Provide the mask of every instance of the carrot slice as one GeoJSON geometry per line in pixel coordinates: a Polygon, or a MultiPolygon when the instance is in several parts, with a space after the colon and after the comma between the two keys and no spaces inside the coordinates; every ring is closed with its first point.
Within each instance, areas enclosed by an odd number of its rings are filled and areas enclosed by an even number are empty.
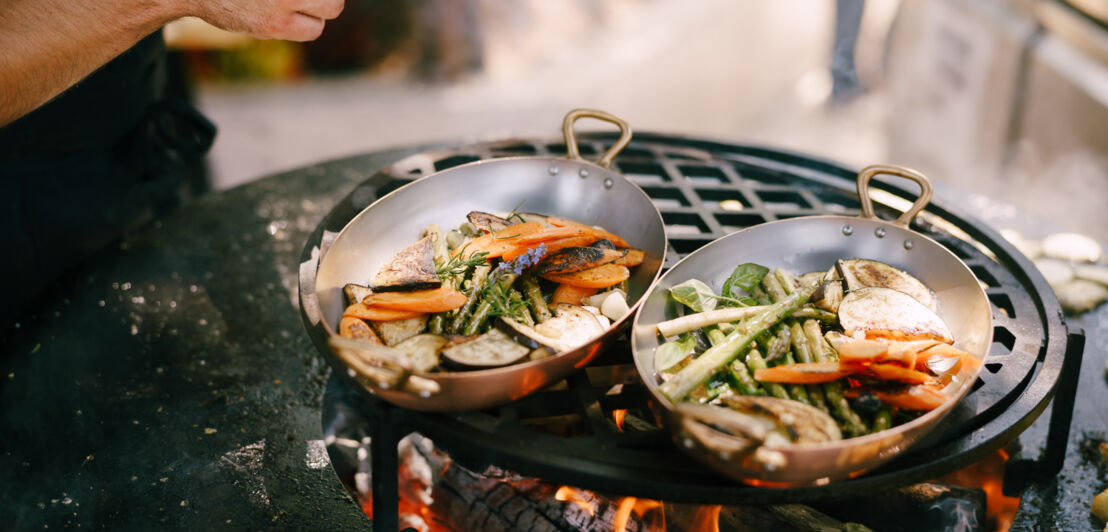
{"type": "Polygon", "coordinates": [[[612,263],[630,267],[639,266],[644,260],[644,251],[642,250],[632,248],[628,248],[626,254],[612,263]]]}
{"type": "Polygon", "coordinates": [[[345,316],[340,320],[339,331],[340,336],[347,338],[366,340],[378,344],[382,343],[378,336],[374,332],[367,322],[359,318],[349,316],[345,316]]]}
{"type": "Polygon", "coordinates": [[[547,241],[590,234],[584,230],[578,227],[554,227],[547,228],[522,236],[518,239],[517,244],[522,245],[534,244],[547,241]]]}
{"type": "Polygon", "coordinates": [[[575,305],[580,305],[583,299],[596,294],[599,290],[598,288],[574,286],[573,285],[559,284],[555,289],[552,295],[551,305],[562,303],[567,303],[575,305]]]}
{"type": "Polygon", "coordinates": [[[422,312],[392,309],[375,306],[369,306],[362,303],[356,303],[349,306],[344,310],[343,317],[350,317],[359,318],[372,321],[393,321],[413,318],[425,313],[422,312]]]}
{"type": "Polygon", "coordinates": [[[405,292],[385,292],[373,293],[365,297],[362,302],[367,305],[391,309],[426,313],[443,312],[461,307],[466,301],[466,295],[448,286],[443,286],[439,288],[405,292]]]}
{"type": "Polygon", "coordinates": [[[455,256],[464,252],[466,257],[483,252],[488,253],[488,258],[494,258],[502,256],[505,252],[510,251],[517,247],[519,239],[543,229],[543,224],[539,222],[526,222],[507,227],[495,233],[488,233],[473,239],[467,244],[454,252],[455,256]]]}
{"type": "Polygon", "coordinates": [[[868,362],[873,362],[886,353],[888,349],[888,343],[876,340],[854,340],[843,343],[838,349],[840,360],[846,362],[855,362],[859,363],[868,362]]]}
{"type": "Polygon", "coordinates": [[[904,390],[894,391],[887,391],[875,390],[874,392],[880,400],[891,406],[909,410],[932,410],[941,406],[950,398],[937,385],[925,384],[907,386],[904,390]]]}
{"type": "Polygon", "coordinates": [[[559,283],[580,287],[599,288],[604,288],[615,285],[629,278],[630,273],[627,267],[614,264],[606,264],[597,267],[564,274],[547,274],[540,277],[559,283]]]}
{"type": "Polygon", "coordinates": [[[597,235],[600,238],[605,238],[609,240],[618,247],[624,247],[628,248],[632,246],[623,238],[613,233],[584,224],[570,220],[554,217],[548,217],[547,222],[557,227],[572,227],[579,228],[588,233],[597,235]]]}
{"type": "Polygon", "coordinates": [[[866,368],[866,372],[871,374],[882,380],[889,380],[914,384],[926,384],[936,382],[935,378],[923,372],[893,364],[872,364],[866,368]]]}
{"type": "Polygon", "coordinates": [[[802,384],[812,384],[830,382],[855,373],[856,369],[850,366],[842,365],[838,362],[817,362],[809,363],[787,364],[769,368],[756,370],[754,374],[754,379],[761,382],[789,383],[802,384]]]}

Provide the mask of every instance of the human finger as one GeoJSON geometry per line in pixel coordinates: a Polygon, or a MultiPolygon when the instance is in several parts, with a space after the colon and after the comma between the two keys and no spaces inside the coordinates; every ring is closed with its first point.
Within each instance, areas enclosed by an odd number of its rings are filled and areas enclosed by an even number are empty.
{"type": "Polygon", "coordinates": [[[344,0],[294,0],[292,7],[295,11],[324,20],[330,20],[338,17],[344,7],[344,0]]]}
{"type": "Polygon", "coordinates": [[[324,21],[322,18],[300,12],[291,14],[284,26],[278,29],[274,37],[292,41],[309,41],[317,39],[322,33],[324,26],[324,21]]]}

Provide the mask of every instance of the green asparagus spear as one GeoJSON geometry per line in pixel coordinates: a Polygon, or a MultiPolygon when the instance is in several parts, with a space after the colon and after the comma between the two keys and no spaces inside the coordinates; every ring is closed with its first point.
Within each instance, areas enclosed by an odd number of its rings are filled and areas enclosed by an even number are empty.
{"type": "MultiPolygon", "coordinates": [[[[766,369],[768,366],[757,348],[753,348],[748,351],[745,359],[746,365],[755,372],[760,369],[766,369]]],[[[784,399],[791,399],[787,390],[782,384],[770,382],[761,382],[761,384],[766,390],[772,396],[784,399]]]]}
{"type": "Polygon", "coordinates": [[[777,303],[767,306],[766,310],[748,319],[733,332],[726,337],[726,341],[710,348],[686,366],[671,379],[661,386],[661,392],[674,401],[682,400],[690,391],[704,382],[715,372],[740,354],[753,340],[759,334],[768,329],[795,310],[809,299],[814,289],[801,289],[795,294],[777,303]]]}
{"type": "MultiPolygon", "coordinates": [[[[480,328],[488,318],[493,308],[494,301],[485,293],[490,289],[496,288],[490,283],[482,293],[485,297],[482,297],[466,324],[462,334],[469,335],[476,334],[480,328]]],[[[500,289],[506,292],[519,275],[509,271],[504,272],[494,282],[500,289]]]]}
{"type": "Polygon", "coordinates": [[[447,328],[447,332],[452,334],[460,332],[467,322],[472,311],[484,288],[491,270],[491,266],[486,263],[475,268],[471,281],[470,287],[466,302],[456,313],[447,328]]]}
{"type": "MultiPolygon", "coordinates": [[[[857,436],[866,434],[868,430],[858,414],[853,411],[842,392],[842,383],[837,381],[822,384],[826,399],[833,414],[843,423],[847,433],[851,436],[857,436]]],[[[817,362],[828,362],[837,360],[837,353],[833,357],[833,352],[829,347],[825,350],[826,340],[823,339],[819,324],[816,320],[806,320],[802,325],[809,344],[809,348],[813,354],[817,362]]]]}
{"type": "Polygon", "coordinates": [[[528,274],[523,276],[521,282],[524,293],[531,302],[531,309],[534,316],[534,322],[541,323],[549,319],[553,316],[552,315],[542,294],[538,281],[532,275],[528,274]]]}
{"type": "MultiPolygon", "coordinates": [[[[790,320],[790,338],[795,356],[796,360],[802,363],[814,362],[814,359],[809,348],[804,331],[800,324],[790,320]]],[[[825,412],[829,411],[822,388],[818,384],[806,385],[809,398],[812,404],[825,412]]]]}

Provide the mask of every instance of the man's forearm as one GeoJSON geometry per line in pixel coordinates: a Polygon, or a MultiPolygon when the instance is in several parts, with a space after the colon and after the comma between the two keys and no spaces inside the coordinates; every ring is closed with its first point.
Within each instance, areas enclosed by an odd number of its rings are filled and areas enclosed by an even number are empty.
{"type": "Polygon", "coordinates": [[[100,0],[94,1],[52,0],[2,0],[0,4],[0,128],[53,98],[169,21],[182,15],[174,11],[170,3],[153,0],[100,0]]]}

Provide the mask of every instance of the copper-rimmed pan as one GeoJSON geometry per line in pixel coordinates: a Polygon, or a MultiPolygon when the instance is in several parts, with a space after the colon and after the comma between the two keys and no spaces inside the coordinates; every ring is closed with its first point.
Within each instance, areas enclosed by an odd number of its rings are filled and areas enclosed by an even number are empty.
{"type": "Polygon", "coordinates": [[[631,131],[626,122],[605,112],[578,109],[570,112],[562,125],[568,152],[566,157],[514,157],[465,164],[423,177],[382,197],[354,217],[322,253],[317,264],[302,265],[300,291],[302,316],[312,338],[334,365],[378,397],[403,407],[427,411],[454,411],[485,408],[515,400],[566,377],[569,373],[586,365],[626,328],[648,287],[658,278],[667,246],[662,216],[642,189],[609,167],[614,158],[630,141],[631,131]],[[423,228],[432,222],[446,228],[458,226],[470,211],[505,212],[516,210],[556,216],[600,227],[622,236],[634,247],[645,251],[644,262],[633,269],[628,284],[628,302],[633,312],[612,324],[603,335],[578,348],[539,360],[499,368],[460,372],[414,374],[388,352],[369,345],[339,338],[335,331],[344,308],[342,289],[346,283],[366,283],[385,262],[418,239],[423,228]],[[580,157],[573,126],[583,116],[607,121],[619,126],[622,135],[595,164],[580,157]]]}
{"type": "Polygon", "coordinates": [[[784,461],[763,461],[742,453],[729,453],[712,442],[719,433],[677,411],[674,404],[659,391],[659,382],[654,367],[654,350],[663,340],[657,332],[655,324],[678,316],[677,304],[667,295],[672,287],[691,278],[700,279],[718,291],[736,265],[747,262],[785,268],[798,273],[827,270],[837,259],[864,258],[888,263],[915,275],[937,294],[938,313],[952,331],[956,346],[982,361],[992,341],[992,319],[989,301],[971,270],[955,255],[935,241],[908,228],[909,222],[928,204],[932,188],[926,177],[912,170],[891,166],[870,166],[859,172],[857,185],[862,207],[861,216],[814,216],[764,223],[720,238],[690,254],[663,275],[648,294],[632,327],[632,345],[636,367],[653,397],[651,404],[663,424],[670,430],[677,444],[696,458],[726,474],[747,483],[763,485],[810,485],[855,476],[886,462],[925,436],[951,409],[969,391],[982,364],[967,364],[944,392],[951,398],[941,407],[903,425],[869,435],[820,444],[794,444],[775,449],[774,458],[784,461]],[[912,207],[893,223],[875,217],[868,190],[870,178],[882,173],[916,180],[922,192],[912,207]]]}

